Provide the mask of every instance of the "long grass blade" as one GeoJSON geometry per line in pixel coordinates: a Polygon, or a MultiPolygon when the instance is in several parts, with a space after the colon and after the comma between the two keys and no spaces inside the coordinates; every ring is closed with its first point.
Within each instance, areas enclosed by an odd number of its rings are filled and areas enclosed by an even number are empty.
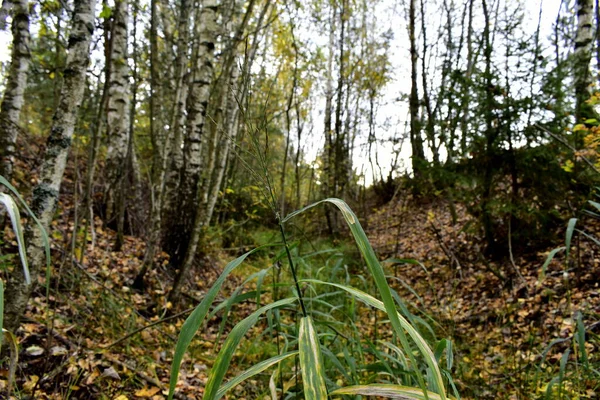
{"type": "Polygon", "coordinates": [[[417,400],[423,400],[428,398],[434,400],[441,400],[442,398],[438,393],[428,392],[426,397],[421,390],[416,388],[398,385],[386,384],[371,384],[369,385],[360,385],[344,387],[331,392],[331,396],[353,395],[370,396],[378,396],[392,399],[417,400]]]}
{"type": "Polygon", "coordinates": [[[12,192],[15,198],[18,199],[21,204],[28,214],[34,221],[40,230],[42,239],[44,245],[46,260],[47,281],[46,290],[48,294],[49,286],[50,266],[51,262],[50,247],[49,237],[46,230],[41,222],[29,207],[20,194],[4,177],[0,175],[0,184],[8,188],[10,192],[12,192]]]}
{"type": "Polygon", "coordinates": [[[254,249],[244,254],[226,265],[222,273],[214,284],[206,294],[201,302],[188,317],[184,323],[181,329],[176,346],[171,369],[168,399],[170,400],[173,398],[182,360],[184,355],[192,340],[205,318],[211,305],[218,293],[228,275],[234,270],[250,255],[271,245],[266,245],[254,249]]]}
{"type": "Polygon", "coordinates": [[[291,357],[295,356],[299,353],[295,351],[272,357],[256,364],[242,373],[221,386],[222,387],[218,390],[216,398],[220,398],[227,392],[244,381],[287,359],[291,357]]]}
{"type": "MultiPolygon", "coordinates": [[[[430,348],[410,325],[401,316],[396,310],[395,303],[383,269],[380,264],[370,243],[356,216],[350,208],[344,201],[334,198],[329,198],[313,204],[288,215],[282,222],[285,222],[294,217],[319,204],[327,202],[336,206],[342,213],[361,253],[374,280],[382,299],[382,303],[384,310],[388,315],[391,323],[403,346],[405,347],[413,365],[417,365],[404,332],[404,329],[415,334],[417,339],[413,338],[419,347],[427,364],[431,370],[434,386],[430,389],[440,394],[442,400],[446,399],[446,393],[441,372],[430,348]]],[[[425,382],[421,374],[417,373],[416,378],[426,398],[428,398],[427,389],[425,382]]]]}
{"type": "Polygon", "coordinates": [[[539,275],[538,280],[541,282],[545,277],[546,272],[549,265],[559,251],[565,250],[566,247],[562,246],[552,250],[548,255],[548,256],[543,265],[539,275]]]}
{"type": "Polygon", "coordinates": [[[572,238],[575,228],[575,226],[577,222],[577,218],[571,218],[568,223],[566,234],[565,242],[566,252],[566,258],[568,259],[569,257],[572,238]]]}
{"type": "Polygon", "coordinates": [[[19,255],[22,263],[25,281],[29,286],[31,284],[31,280],[28,265],[26,254],[26,248],[20,218],[19,210],[12,197],[4,193],[0,193],[0,203],[4,204],[10,219],[12,227],[16,237],[19,255]]]}
{"type": "Polygon", "coordinates": [[[299,333],[299,359],[302,375],[305,400],[327,400],[327,390],[325,380],[325,371],[323,367],[320,344],[310,316],[301,318],[299,333]]]}
{"type": "Polygon", "coordinates": [[[292,304],[298,301],[297,297],[280,300],[264,306],[259,309],[234,326],[234,327],[227,337],[217,357],[213,366],[210,371],[206,385],[203,400],[216,400],[220,398],[218,389],[226,373],[234,353],[242,339],[251,327],[255,326],[261,315],[270,310],[292,304]]]}

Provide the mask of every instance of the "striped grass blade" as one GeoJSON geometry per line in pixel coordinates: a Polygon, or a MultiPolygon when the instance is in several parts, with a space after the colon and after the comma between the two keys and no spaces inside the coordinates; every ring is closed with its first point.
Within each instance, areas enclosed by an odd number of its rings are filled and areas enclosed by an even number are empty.
{"type": "Polygon", "coordinates": [[[303,317],[300,322],[299,339],[299,354],[305,398],[307,400],[327,400],[327,391],[325,381],[325,372],[323,367],[319,341],[310,316],[308,317],[303,317]]]}
{"type": "Polygon", "coordinates": [[[361,385],[344,387],[331,392],[331,396],[353,395],[385,397],[391,399],[418,400],[423,400],[427,398],[433,400],[439,400],[441,399],[440,395],[432,392],[428,392],[426,397],[420,389],[416,388],[389,384],[371,384],[369,385],[361,385]]]}

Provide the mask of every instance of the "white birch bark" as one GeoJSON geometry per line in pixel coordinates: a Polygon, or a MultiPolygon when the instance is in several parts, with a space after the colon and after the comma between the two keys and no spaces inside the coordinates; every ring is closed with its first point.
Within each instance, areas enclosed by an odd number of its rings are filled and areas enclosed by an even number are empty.
{"type": "MultiPolygon", "coordinates": [[[[27,0],[17,0],[12,4],[13,14],[12,32],[13,37],[11,61],[7,78],[7,83],[0,109],[0,174],[10,181],[13,171],[17,138],[19,131],[19,122],[21,111],[24,101],[24,94],[27,84],[27,75],[30,63],[30,51],[29,12],[27,0]]],[[[3,4],[9,4],[10,0],[4,0],[3,4]]]]}
{"type": "Polygon", "coordinates": [[[180,200],[170,206],[173,219],[167,247],[173,263],[179,266],[184,256],[189,243],[197,209],[198,188],[200,175],[204,161],[202,149],[202,144],[205,122],[214,70],[214,51],[218,28],[216,21],[218,8],[216,0],[204,0],[196,26],[196,36],[198,40],[197,52],[192,70],[191,82],[188,90],[186,131],[184,139],[183,154],[184,160],[178,192],[180,200]]]}
{"type": "Polygon", "coordinates": [[[127,58],[127,42],[128,4],[127,0],[117,0],[113,11],[112,50],[110,58],[110,68],[111,72],[108,93],[107,128],[108,136],[108,146],[106,160],[106,166],[108,186],[105,196],[107,211],[107,216],[109,220],[115,217],[118,193],[121,179],[124,179],[125,166],[130,138],[129,120],[130,116],[130,91],[129,78],[130,72],[127,58]]]}
{"type": "MultiPolygon", "coordinates": [[[[54,115],[53,122],[40,172],[40,182],[33,190],[32,210],[38,217],[46,229],[50,227],[58,201],[58,197],[80,105],[83,98],[86,72],[90,57],[90,43],[95,23],[94,18],[95,0],[75,0],[72,27],[68,42],[66,66],[63,73],[64,79],[57,108],[54,115]]],[[[10,274],[5,296],[6,302],[5,310],[6,324],[9,330],[15,330],[24,311],[39,272],[45,261],[45,257],[41,232],[29,224],[26,234],[27,248],[32,284],[27,285],[19,268],[10,274]]]]}
{"type": "Polygon", "coordinates": [[[577,0],[576,6],[577,12],[577,28],[575,40],[574,56],[575,60],[574,67],[574,76],[576,96],[576,108],[575,113],[577,124],[583,118],[592,116],[586,114],[584,110],[585,106],[585,101],[590,97],[591,91],[590,85],[591,83],[590,64],[592,56],[592,50],[594,34],[593,24],[594,10],[594,5],[592,0],[577,0]]]}

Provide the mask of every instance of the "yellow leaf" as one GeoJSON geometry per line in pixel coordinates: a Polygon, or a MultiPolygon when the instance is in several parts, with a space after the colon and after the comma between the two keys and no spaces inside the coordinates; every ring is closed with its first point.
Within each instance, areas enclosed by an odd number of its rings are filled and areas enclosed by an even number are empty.
{"type": "Polygon", "coordinates": [[[160,391],[160,388],[156,387],[149,388],[147,387],[143,387],[145,388],[139,390],[135,392],[135,396],[140,397],[150,397],[154,395],[160,391]]]}
{"type": "Polygon", "coordinates": [[[129,398],[125,395],[120,395],[116,397],[115,396],[114,400],[129,400],[129,398]]]}

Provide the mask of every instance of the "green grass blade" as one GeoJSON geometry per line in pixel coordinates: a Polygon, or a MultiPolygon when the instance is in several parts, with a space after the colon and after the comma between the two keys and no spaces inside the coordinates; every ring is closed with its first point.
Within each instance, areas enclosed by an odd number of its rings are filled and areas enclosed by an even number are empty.
{"type": "Polygon", "coordinates": [[[20,194],[4,177],[0,175],[0,184],[1,184],[8,188],[19,201],[24,208],[28,214],[34,221],[40,230],[45,251],[46,261],[47,283],[46,288],[47,294],[49,289],[48,282],[49,284],[50,268],[51,261],[50,248],[50,244],[48,235],[46,230],[41,222],[29,207],[23,199],[20,194]]]}
{"type": "Polygon", "coordinates": [[[549,265],[559,251],[565,250],[565,249],[564,245],[560,247],[556,248],[551,251],[548,256],[542,267],[538,280],[541,282],[545,277],[546,272],[549,265]]]}
{"type": "Polygon", "coordinates": [[[344,387],[331,392],[331,396],[353,395],[370,396],[376,396],[394,399],[410,399],[423,400],[428,398],[434,400],[439,400],[443,399],[440,395],[429,391],[425,396],[421,389],[397,385],[387,384],[371,384],[369,385],[360,385],[344,387]]]}
{"type": "Polygon", "coordinates": [[[216,400],[220,398],[218,389],[228,369],[230,362],[237,347],[242,339],[251,327],[255,325],[262,314],[269,310],[281,307],[295,303],[298,299],[295,297],[281,300],[264,306],[259,309],[234,326],[234,327],[227,337],[209,373],[204,395],[203,400],[216,400]]]}
{"type": "Polygon", "coordinates": [[[599,211],[600,211],[600,203],[590,200],[588,202],[593,206],[599,211]]]}
{"type": "Polygon", "coordinates": [[[286,359],[298,354],[297,350],[293,352],[291,352],[273,357],[258,363],[254,365],[250,368],[240,374],[226,383],[218,390],[216,398],[220,398],[227,392],[239,384],[248,379],[285,360],[286,359]]]}
{"type": "Polygon", "coordinates": [[[173,358],[171,369],[168,400],[171,400],[173,397],[183,357],[192,340],[205,318],[211,305],[218,293],[228,275],[244,261],[248,256],[269,246],[269,245],[256,248],[244,254],[226,265],[222,273],[214,284],[206,294],[201,302],[188,317],[184,323],[181,329],[173,358]]]}
{"type": "MultiPolygon", "coordinates": [[[[420,351],[427,364],[432,371],[440,373],[439,367],[434,355],[427,343],[414,327],[398,312],[394,310],[395,316],[400,322],[402,328],[405,329],[420,351]]],[[[360,301],[370,306],[378,309],[384,312],[388,312],[383,302],[364,292],[355,288],[335,283],[334,283],[308,279],[303,281],[305,281],[313,283],[333,286],[344,290],[360,301]]],[[[411,356],[411,362],[414,369],[417,369],[410,347],[403,344],[404,350],[407,355],[411,356]]],[[[388,315],[391,322],[392,318],[388,315]]]]}
{"type": "Polygon", "coordinates": [[[9,331],[3,328],[0,332],[1,337],[2,336],[6,335],[10,352],[10,357],[8,377],[8,390],[7,390],[9,398],[10,398],[11,391],[15,381],[15,376],[18,363],[19,354],[18,347],[18,341],[16,337],[9,331]]]}
{"type": "Polygon", "coordinates": [[[319,340],[313,325],[311,316],[307,317],[302,317],[300,322],[299,337],[299,360],[302,376],[305,400],[327,400],[327,390],[325,380],[325,371],[323,367],[322,359],[319,340]]]}
{"type": "Polygon", "coordinates": [[[569,256],[572,238],[577,220],[577,218],[571,218],[568,223],[566,234],[565,242],[566,252],[566,257],[568,260],[569,256]]]}
{"type": "MultiPolygon", "coordinates": [[[[333,198],[329,198],[313,204],[290,214],[282,221],[285,222],[299,214],[319,204],[326,202],[333,204],[341,211],[350,229],[358,247],[377,286],[384,307],[384,311],[388,314],[391,323],[403,346],[405,347],[413,365],[417,365],[416,360],[413,355],[403,329],[407,329],[405,325],[409,326],[406,320],[402,321],[401,316],[397,313],[394,300],[383,269],[380,264],[370,243],[356,216],[347,204],[342,200],[333,198]]],[[[421,350],[425,360],[431,370],[434,386],[430,389],[440,394],[442,400],[446,399],[446,394],[442,376],[439,368],[431,350],[414,329],[410,327],[420,340],[416,340],[417,344],[421,350]]],[[[426,385],[422,375],[417,373],[416,378],[426,398],[428,397],[426,385]]]]}
{"type": "Polygon", "coordinates": [[[585,327],[583,323],[581,311],[577,313],[576,324],[577,328],[576,335],[576,339],[578,346],[579,352],[579,356],[582,363],[586,368],[589,368],[589,362],[585,345],[586,340],[585,327]]]}
{"type": "Polygon", "coordinates": [[[4,204],[10,219],[13,230],[16,236],[19,254],[23,268],[26,284],[31,285],[31,280],[28,265],[26,254],[26,248],[20,218],[19,210],[12,197],[4,193],[0,193],[0,203],[4,204]]]}

